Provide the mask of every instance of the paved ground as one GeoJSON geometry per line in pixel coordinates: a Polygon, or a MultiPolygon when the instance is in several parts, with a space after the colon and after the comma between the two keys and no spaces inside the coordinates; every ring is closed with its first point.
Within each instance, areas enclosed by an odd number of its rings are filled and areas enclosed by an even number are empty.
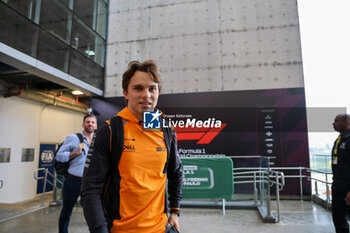
{"type": "MultiPolygon", "coordinates": [[[[281,222],[275,224],[267,223],[263,223],[257,210],[252,210],[232,209],[226,210],[226,215],[223,215],[221,209],[205,209],[183,208],[181,216],[181,233],[201,233],[205,232],[212,233],[255,233],[259,232],[280,233],[294,233],[298,232],[307,233],[330,233],[334,232],[330,212],[319,206],[306,201],[281,201],[281,222]]],[[[47,207],[27,214],[23,214],[17,217],[0,222],[0,233],[54,233],[58,232],[57,222],[61,207],[47,207]]],[[[77,206],[74,210],[69,229],[71,233],[84,233],[88,231],[83,215],[82,208],[77,206]]],[[[0,219],[4,219],[2,207],[0,209],[0,219]]]]}
{"type": "MultiPolygon", "coordinates": [[[[17,216],[20,216],[27,213],[35,211],[41,208],[47,207],[52,199],[52,193],[45,195],[43,204],[41,204],[42,198],[42,196],[37,196],[36,198],[26,201],[19,202],[12,204],[8,204],[0,203],[0,223],[7,220],[17,216]]],[[[0,231],[1,233],[1,228],[0,231]]]]}

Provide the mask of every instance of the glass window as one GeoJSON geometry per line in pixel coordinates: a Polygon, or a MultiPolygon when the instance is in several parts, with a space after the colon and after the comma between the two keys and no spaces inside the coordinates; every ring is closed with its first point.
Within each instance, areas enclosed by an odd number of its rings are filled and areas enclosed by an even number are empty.
{"type": "Polygon", "coordinates": [[[3,1],[15,9],[25,16],[29,18],[31,17],[30,12],[31,14],[32,4],[33,0],[5,0],[7,1],[3,1]]]}
{"type": "Polygon", "coordinates": [[[68,72],[68,64],[69,48],[66,44],[49,33],[45,32],[46,31],[40,31],[40,42],[38,48],[38,59],[62,71],[67,72],[68,72]]]}
{"type": "Polygon", "coordinates": [[[33,0],[32,9],[30,16],[31,14],[30,19],[35,22],[33,23],[39,24],[40,18],[40,14],[42,2],[41,0],[33,0]]]}
{"type": "Polygon", "coordinates": [[[102,90],[103,90],[104,78],[104,69],[78,52],[73,50],[71,52],[69,74],[89,84],[102,90]]]}
{"type": "Polygon", "coordinates": [[[43,0],[43,2],[41,10],[40,25],[44,28],[49,32],[62,40],[69,43],[70,39],[70,33],[72,14],[65,5],[58,1],[54,0],[43,0]]]}
{"type": "Polygon", "coordinates": [[[94,61],[100,65],[100,66],[104,67],[105,51],[105,41],[101,38],[98,36],[96,36],[95,44],[95,48],[94,50],[95,52],[94,61]]]}
{"type": "Polygon", "coordinates": [[[72,10],[73,10],[73,8],[74,0],[58,0],[61,1],[63,3],[72,10]]]}
{"type": "Polygon", "coordinates": [[[99,35],[100,35],[105,39],[106,39],[106,35],[107,19],[107,9],[106,4],[102,1],[104,0],[99,0],[98,3],[97,13],[96,30],[99,35]]]}
{"type": "Polygon", "coordinates": [[[96,6],[96,0],[75,0],[74,3],[74,13],[85,23],[91,28],[93,28],[94,22],[94,14],[96,6]]]}
{"type": "Polygon", "coordinates": [[[68,8],[69,6],[69,4],[70,0],[59,0],[66,5],[68,8]]]}
{"type": "Polygon", "coordinates": [[[72,31],[71,46],[73,47],[92,60],[96,59],[95,58],[95,33],[85,25],[78,19],[74,16],[72,31]]]}
{"type": "Polygon", "coordinates": [[[89,58],[99,64],[100,66],[104,67],[105,51],[105,41],[93,31],[84,24],[78,18],[74,17],[72,29],[72,33],[71,46],[76,49],[85,56],[89,58]]]}
{"type": "Polygon", "coordinates": [[[0,23],[0,41],[3,43],[31,56],[36,57],[36,46],[38,39],[39,32],[39,28],[24,16],[8,7],[8,6],[4,4],[0,4],[0,10],[1,14],[0,23]]]}

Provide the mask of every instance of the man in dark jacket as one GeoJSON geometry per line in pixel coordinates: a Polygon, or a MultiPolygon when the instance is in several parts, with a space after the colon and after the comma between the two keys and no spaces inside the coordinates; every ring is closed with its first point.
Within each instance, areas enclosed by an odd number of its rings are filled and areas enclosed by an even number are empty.
{"type": "Polygon", "coordinates": [[[350,115],[346,114],[337,115],[333,123],[334,130],[340,133],[339,137],[337,139],[334,144],[332,151],[332,167],[333,173],[332,196],[332,215],[335,228],[337,233],[349,233],[349,225],[347,221],[350,213],[350,145],[350,115]]]}
{"type": "Polygon", "coordinates": [[[136,61],[130,63],[128,69],[123,75],[123,92],[127,107],[117,114],[121,121],[123,132],[123,139],[121,155],[112,157],[118,144],[118,138],[113,137],[113,127],[106,124],[97,131],[96,136],[86,162],[82,185],[82,202],[85,218],[88,224],[90,232],[99,233],[123,233],[142,232],[163,233],[170,224],[179,230],[179,209],[182,196],[182,187],[183,173],[181,169],[181,164],[177,150],[176,132],[168,133],[164,129],[152,130],[143,129],[143,112],[148,111],[154,111],[157,103],[160,89],[160,77],[158,67],[154,61],[149,60],[141,63],[136,61]],[[168,205],[167,194],[169,192],[170,214],[167,218],[168,205]],[[119,161],[113,161],[115,157],[119,157],[119,161]],[[168,192],[165,185],[168,179],[168,192]]]}

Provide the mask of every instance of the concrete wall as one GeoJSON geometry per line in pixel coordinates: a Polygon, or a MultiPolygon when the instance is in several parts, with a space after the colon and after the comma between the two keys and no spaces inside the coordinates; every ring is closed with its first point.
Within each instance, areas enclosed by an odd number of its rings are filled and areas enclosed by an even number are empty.
{"type": "Polygon", "coordinates": [[[269,89],[300,87],[304,87],[301,53],[297,0],[156,0],[151,1],[125,0],[110,1],[106,70],[105,97],[122,96],[121,76],[130,60],[154,59],[159,65],[164,83],[163,93],[177,93],[240,90],[269,89]]]}
{"type": "Polygon", "coordinates": [[[64,140],[66,136],[72,133],[82,131],[82,114],[54,107],[15,97],[4,99],[0,99],[0,148],[11,148],[11,155],[9,163],[0,163],[0,180],[3,180],[3,187],[0,191],[0,203],[11,203],[33,198],[36,195],[37,181],[33,178],[34,170],[38,168],[39,152],[40,143],[58,143],[64,140]],[[22,162],[21,159],[22,148],[35,148],[35,157],[33,162],[22,162]]]}

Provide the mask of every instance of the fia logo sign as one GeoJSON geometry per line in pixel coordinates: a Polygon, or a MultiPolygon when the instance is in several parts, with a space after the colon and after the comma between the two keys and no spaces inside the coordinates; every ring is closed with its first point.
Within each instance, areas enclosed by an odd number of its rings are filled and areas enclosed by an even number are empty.
{"type": "Polygon", "coordinates": [[[158,109],[156,112],[146,111],[143,114],[143,128],[146,129],[160,129],[161,127],[160,116],[161,114],[158,109]]]}
{"type": "Polygon", "coordinates": [[[41,154],[41,161],[44,163],[51,163],[53,161],[54,155],[53,151],[49,150],[44,150],[41,154]]]}

